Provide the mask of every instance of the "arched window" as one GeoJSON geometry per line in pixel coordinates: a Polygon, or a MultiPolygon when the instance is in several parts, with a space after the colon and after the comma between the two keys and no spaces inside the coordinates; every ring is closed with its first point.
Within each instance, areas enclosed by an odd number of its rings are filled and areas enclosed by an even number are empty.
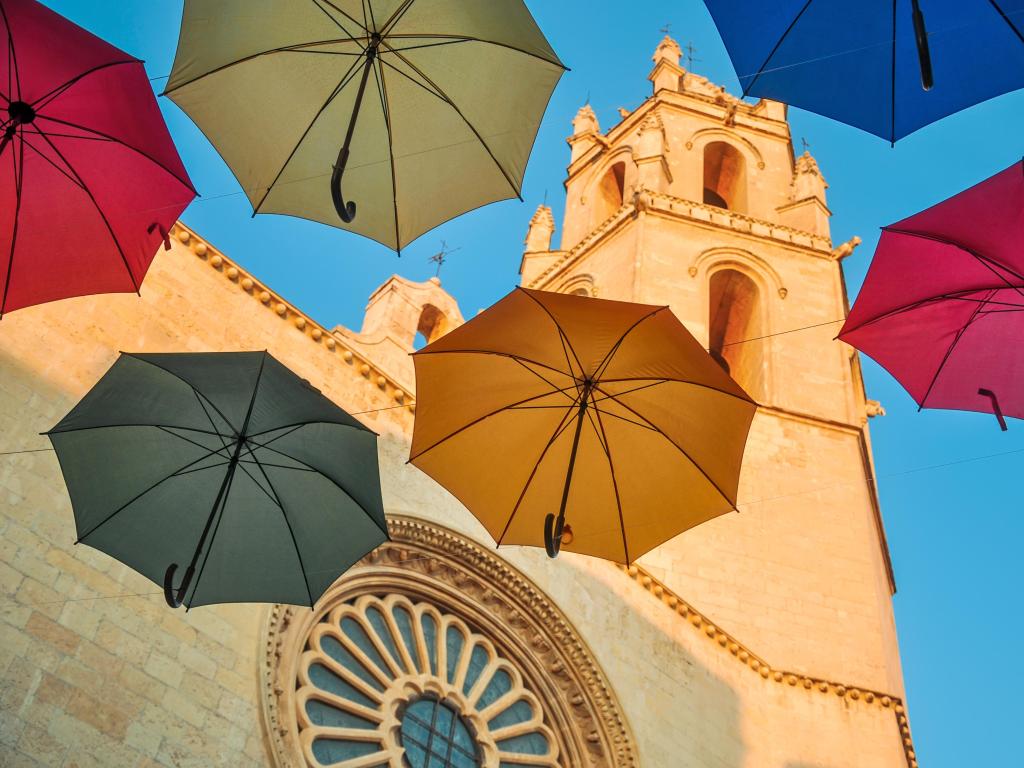
{"type": "Polygon", "coordinates": [[[610,167],[602,178],[596,191],[595,202],[595,223],[599,223],[609,218],[623,206],[624,197],[625,165],[622,161],[610,167]]]}
{"type": "Polygon", "coordinates": [[[704,178],[703,203],[741,213],[746,211],[746,169],[744,157],[736,148],[726,142],[711,142],[704,149],[704,178]]]}
{"type": "Polygon", "coordinates": [[[760,296],[756,283],[744,274],[734,269],[722,269],[711,276],[709,287],[709,350],[712,356],[752,397],[761,398],[764,390],[764,340],[759,338],[765,335],[761,320],[760,296]]]}
{"type": "Polygon", "coordinates": [[[449,331],[449,323],[443,312],[433,305],[428,304],[423,307],[417,327],[417,343],[421,335],[426,344],[432,343],[449,331]]]}

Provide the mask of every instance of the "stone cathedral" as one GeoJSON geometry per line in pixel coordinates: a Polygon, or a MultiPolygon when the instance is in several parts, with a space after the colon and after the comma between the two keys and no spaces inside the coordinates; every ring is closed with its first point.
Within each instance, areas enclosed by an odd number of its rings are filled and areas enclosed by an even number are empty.
{"type": "Polygon", "coordinates": [[[883,410],[865,396],[856,354],[832,338],[848,307],[840,263],[858,244],[831,242],[825,178],[810,153],[795,157],[784,105],[744,102],[680,65],[680,47],[667,37],[656,47],[650,97],[607,129],[585,105],[573,121],[563,224],[543,205],[530,221],[520,273],[525,287],[669,306],[761,405],[747,446],[737,514],[720,517],[672,540],[628,568],[568,553],[551,562],[540,549],[495,548],[481,526],[447,493],[405,463],[416,407],[410,352],[418,332],[432,341],[464,321],[457,304],[436,279],[417,284],[395,276],[371,295],[361,331],[323,327],[182,223],[171,234],[174,247],[158,255],[140,294],[75,299],[12,313],[0,323],[0,452],[46,449],[41,433],[59,420],[124,350],[156,352],[266,349],[380,434],[381,472],[392,539],[341,578],[312,610],[287,606],[237,605],[170,611],[156,586],[101,553],[74,545],[73,518],[57,461],[47,450],[0,457],[0,766],[237,766],[387,768],[915,768],[891,599],[895,586],[876,493],[868,420],[883,410]]]}

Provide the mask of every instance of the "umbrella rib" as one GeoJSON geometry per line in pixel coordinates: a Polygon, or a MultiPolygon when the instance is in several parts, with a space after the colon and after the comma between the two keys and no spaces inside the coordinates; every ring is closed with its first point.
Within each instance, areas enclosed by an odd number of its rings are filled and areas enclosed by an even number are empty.
{"type": "MultiPolygon", "coordinates": [[[[757,405],[749,396],[742,396],[705,383],[696,381],[679,379],[666,378],[658,381],[657,383],[675,383],[693,386],[712,391],[751,404],[757,405]]],[[[617,383],[627,381],[634,381],[638,379],[627,378],[629,379],[606,379],[599,382],[600,384],[617,383]]],[[[608,395],[613,399],[646,387],[642,387],[634,390],[608,395]]]]}
{"type": "Polygon", "coordinates": [[[973,257],[987,267],[1009,287],[1024,295],[1020,287],[1012,284],[1002,275],[995,271],[992,267],[998,267],[1024,283],[1024,275],[992,258],[981,253],[953,239],[929,233],[893,227],[884,227],[882,231],[928,240],[955,247],[973,257]]]}
{"type": "MultiPolygon", "coordinates": [[[[194,385],[178,374],[166,367],[158,364],[149,359],[143,359],[132,353],[122,353],[122,354],[159,369],[179,380],[191,389],[199,398],[201,394],[194,385]]],[[[230,428],[234,428],[231,422],[212,400],[207,399],[209,403],[230,428]]],[[[214,434],[220,434],[218,431],[214,434]]]]}
{"type": "Polygon", "coordinates": [[[378,85],[378,91],[381,101],[383,114],[388,135],[389,162],[392,186],[396,251],[400,254],[402,244],[401,239],[398,212],[397,185],[397,177],[394,158],[393,129],[387,94],[387,88],[383,68],[378,60],[374,61],[374,71],[375,79],[378,85]]]}
{"type": "MultiPolygon", "coordinates": [[[[663,384],[674,380],[668,379],[657,379],[649,383],[627,390],[617,393],[619,397],[663,384]]],[[[624,379],[622,380],[601,380],[601,384],[616,383],[627,381],[640,381],[644,379],[624,379]]],[[[593,400],[595,407],[598,402],[603,402],[610,397],[601,397],[603,398],[593,400]]]]}
{"type": "Polygon", "coordinates": [[[381,33],[382,37],[390,34],[411,7],[416,0],[405,0],[404,4],[398,8],[384,24],[381,33]]]}
{"type": "MultiPolygon", "coordinates": [[[[187,470],[191,469],[196,464],[218,453],[221,449],[215,449],[184,465],[169,475],[161,479],[131,499],[94,526],[90,530],[78,537],[76,543],[81,543],[117,515],[168,480],[179,476],[187,470]]],[[[204,469],[212,469],[224,465],[214,465],[204,469]]]]}
{"type": "MultiPolygon", "coordinates": [[[[264,468],[250,447],[247,446],[247,450],[252,457],[264,478],[273,495],[273,499],[280,510],[283,518],[288,528],[303,577],[310,603],[311,610],[315,603],[312,594],[301,553],[290,521],[286,510],[284,504],[264,468]]],[[[252,477],[248,470],[243,465],[242,470],[252,477]]],[[[252,478],[255,483],[256,478],[252,478]]]]}
{"type": "Polygon", "coordinates": [[[988,0],[1015,34],[1022,44],[1024,41],[1024,34],[1013,22],[1009,17],[1009,16],[1000,6],[995,0],[988,0]]]}
{"type": "MultiPolygon", "coordinates": [[[[20,221],[20,215],[25,167],[24,166],[24,141],[19,143],[17,153],[13,148],[11,154],[15,178],[16,198],[14,220],[12,230],[8,261],[2,300],[0,300],[0,319],[5,312],[9,292],[20,221]]],[[[0,11],[3,7],[2,2],[0,2],[0,11]]],[[[19,125],[19,132],[23,131],[19,125]]]]}
{"type": "MultiPolygon", "coordinates": [[[[285,470],[297,471],[316,474],[316,471],[307,467],[299,467],[280,464],[276,464],[264,461],[265,462],[259,462],[265,467],[270,467],[285,470]]],[[[239,461],[243,464],[252,464],[252,462],[239,461]]]]}
{"type": "Polygon", "coordinates": [[[315,424],[330,425],[365,432],[373,432],[361,424],[349,424],[333,421],[306,421],[300,423],[277,426],[255,433],[251,433],[246,437],[259,437],[280,430],[288,429],[288,431],[268,441],[264,445],[268,445],[291,434],[301,428],[315,424]]]}
{"type": "MultiPolygon", "coordinates": [[[[192,192],[198,194],[189,180],[183,179],[171,169],[148,153],[121,140],[114,136],[86,126],[46,115],[39,115],[37,120],[44,120],[87,132],[99,137],[120,145],[142,156],[164,171],[192,192]]],[[[39,135],[45,135],[41,130],[39,135]]]]}
{"type": "Polygon", "coordinates": [[[217,427],[198,390],[194,386],[192,389],[197,401],[207,418],[213,431],[220,435],[222,443],[226,446],[229,444],[224,439],[230,436],[221,435],[217,427]]]}
{"type": "Polygon", "coordinates": [[[136,278],[127,257],[109,220],[99,204],[91,190],[69,161],[45,133],[39,134],[55,153],[61,161],[65,163],[72,174],[77,178],[82,189],[91,202],[102,221],[120,256],[126,270],[132,282],[135,292],[139,294],[140,284],[136,278]]]}
{"type": "Polygon", "coordinates": [[[597,420],[603,440],[615,497],[619,519],[626,564],[628,566],[630,563],[629,550],[620,495],[617,483],[616,474],[608,440],[601,417],[601,412],[596,406],[596,401],[593,408],[597,413],[597,420]]]}
{"type": "Polygon", "coordinates": [[[473,354],[490,355],[510,358],[514,360],[531,364],[565,376],[572,379],[576,378],[573,374],[543,363],[527,358],[509,353],[488,350],[468,349],[432,350],[428,347],[414,353],[418,356],[449,354],[473,354]]]}
{"type": "Polygon", "coordinates": [[[787,28],[754,76],[749,85],[743,89],[743,96],[746,97],[781,46],[785,40],[814,0],[808,0],[787,28]]]}
{"type": "MultiPolygon", "coordinates": [[[[560,391],[560,389],[556,384],[532,369],[521,360],[517,358],[512,358],[514,361],[530,373],[551,386],[555,392],[560,391]]],[[[574,378],[573,381],[578,394],[582,391],[575,379],[574,378]]],[[[564,394],[572,400],[573,399],[566,390],[564,394]]]]}
{"type": "Polygon", "coordinates": [[[500,536],[496,539],[496,546],[500,547],[517,512],[536,475],[541,463],[552,446],[565,431],[573,421],[571,418],[581,398],[576,398],[573,403],[566,408],[566,412],[557,426],[554,432],[541,452],[508,518],[500,536]]]}
{"type": "Polygon", "coordinates": [[[269,354],[264,350],[260,363],[247,411],[240,432],[236,439],[236,446],[222,488],[223,498],[215,501],[215,506],[197,545],[191,565],[194,568],[203,547],[206,534],[214,515],[217,515],[217,521],[210,536],[209,543],[206,547],[206,553],[192,586],[189,607],[194,602],[203,573],[211,555],[217,533],[224,517],[233,483],[233,479],[241,452],[246,443],[245,435],[252,415],[257,398],[262,377],[269,354]],[[218,516],[216,508],[217,501],[220,501],[220,512],[218,516]]]}
{"type": "MultiPolygon", "coordinates": [[[[600,410],[595,403],[592,407],[600,413],[607,416],[618,419],[636,427],[651,431],[657,431],[656,429],[648,424],[637,422],[620,415],[607,410],[600,410]]],[[[607,399],[609,398],[602,398],[602,402],[607,399]]]]}
{"type": "MultiPolygon", "coordinates": [[[[190,444],[208,451],[211,450],[209,446],[203,444],[179,434],[166,427],[160,426],[156,428],[165,433],[185,441],[190,444]]],[[[221,439],[221,447],[213,450],[217,454],[230,448],[230,444],[223,441],[223,436],[219,436],[221,439]]],[[[230,458],[229,456],[225,456],[225,458],[230,458]]]]}
{"type": "MultiPolygon", "coordinates": [[[[407,58],[389,46],[385,41],[380,44],[388,51],[392,53],[409,67],[431,87],[423,89],[437,96],[447,103],[473,133],[486,151],[515,193],[516,197],[523,200],[521,191],[508,172],[499,161],[481,134],[446,93],[407,58]]],[[[409,77],[399,69],[382,58],[381,61],[405,76],[412,82],[422,87],[424,86],[413,78],[409,77]]]]}
{"type": "MultiPolygon", "coordinates": [[[[369,29],[365,24],[361,24],[357,19],[346,12],[330,0],[322,0],[326,5],[332,8],[365,32],[369,33],[369,29]]],[[[344,26],[322,6],[319,0],[311,0],[333,23],[354,41],[357,39],[352,36],[344,26]]]]}
{"type": "Polygon", "coordinates": [[[1018,305],[981,299],[971,299],[968,295],[985,291],[989,291],[991,296],[995,290],[1004,290],[1000,288],[996,289],[988,288],[972,288],[959,291],[925,298],[900,307],[898,307],[871,318],[847,330],[842,331],[840,335],[845,336],[875,323],[881,322],[903,313],[912,311],[926,305],[947,300],[955,300],[978,303],[983,305],[998,304],[1006,306],[1023,308],[1018,305]]]}
{"type": "Polygon", "coordinates": [[[609,351],[599,365],[593,377],[595,379],[600,379],[602,374],[630,333],[647,320],[669,308],[666,306],[662,306],[657,308],[635,321],[622,335],[609,351]]]}
{"type": "Polygon", "coordinates": [[[78,427],[70,429],[59,430],[55,429],[40,433],[47,436],[57,434],[64,434],[89,431],[99,429],[124,428],[150,428],[179,430],[221,437],[225,437],[222,434],[201,429],[174,425],[154,424],[136,424],[105,424],[88,427],[78,427]]]}
{"type": "Polygon", "coordinates": [[[70,88],[83,79],[96,72],[113,67],[129,64],[141,64],[142,62],[136,59],[128,59],[109,62],[95,66],[85,71],[52,89],[32,102],[31,106],[38,112],[70,88]]]}
{"type": "MultiPolygon", "coordinates": [[[[428,452],[436,448],[448,440],[490,418],[503,412],[524,404],[549,396],[558,392],[567,392],[570,388],[565,388],[551,392],[545,392],[501,407],[473,420],[424,449],[415,454],[410,456],[409,462],[413,462],[428,452]]],[[[576,388],[575,382],[572,388],[576,388]]]]}
{"type": "MultiPolygon", "coordinates": [[[[28,141],[27,135],[24,131],[21,136],[22,142],[26,145],[55,169],[73,184],[84,191],[84,189],[78,180],[57,164],[53,160],[47,156],[37,147],[28,141]]],[[[40,134],[32,134],[35,135],[42,135],[40,134]]]]}
{"type": "Polygon", "coordinates": [[[259,202],[255,207],[252,215],[256,216],[307,137],[319,119],[337,97],[354,78],[362,62],[361,56],[347,70],[329,96],[316,113],[280,168],[273,180],[267,188],[259,202]]]}
{"type": "MultiPolygon", "coordinates": [[[[548,316],[554,324],[563,340],[563,344],[568,344],[568,348],[572,353],[582,375],[584,375],[584,368],[579,357],[567,336],[551,311],[530,292],[517,285],[516,290],[522,292],[537,304],[548,316]]],[[[570,361],[569,367],[570,375],[576,378],[571,372],[572,368],[570,361]]]]}
{"type": "Polygon", "coordinates": [[[422,34],[412,33],[388,35],[389,39],[397,39],[416,38],[420,39],[445,38],[453,42],[476,42],[497,47],[505,48],[538,60],[558,67],[563,70],[567,69],[562,62],[552,60],[540,55],[509,44],[497,41],[469,36],[424,33],[422,34]]]}
{"type": "MultiPolygon", "coordinates": [[[[612,394],[611,399],[624,408],[646,423],[681,453],[705,478],[716,490],[721,496],[726,501],[730,504],[731,508],[735,510],[736,505],[721,488],[716,481],[711,478],[701,465],[692,458],[687,451],[638,411],[622,402],[612,394]]],[[[606,395],[610,394],[601,389],[599,385],[595,384],[594,388],[606,395]]]]}
{"type": "Polygon", "coordinates": [[[940,376],[947,364],[961,339],[969,328],[977,318],[984,305],[982,302],[975,309],[967,321],[959,330],[950,345],[938,367],[928,387],[919,404],[919,410],[924,408],[931,393],[940,376]]]}
{"type": "MultiPolygon", "coordinates": [[[[334,485],[340,490],[358,507],[365,510],[360,502],[352,496],[348,490],[335,480],[315,467],[295,457],[274,448],[269,447],[269,443],[264,445],[247,437],[246,442],[257,447],[268,450],[290,460],[302,464],[326,479],[334,485]]],[[[372,515],[367,514],[390,541],[390,535],[386,528],[386,526],[382,528],[372,515]]]]}

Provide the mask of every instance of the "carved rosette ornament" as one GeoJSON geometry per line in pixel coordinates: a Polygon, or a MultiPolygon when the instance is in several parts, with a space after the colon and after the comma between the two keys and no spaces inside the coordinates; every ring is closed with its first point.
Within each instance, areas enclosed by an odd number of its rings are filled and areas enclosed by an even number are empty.
{"type": "Polygon", "coordinates": [[[271,608],[266,630],[262,666],[265,729],[277,764],[283,768],[310,766],[425,768],[431,766],[503,768],[507,766],[593,768],[638,766],[631,734],[605,678],[585,644],[560,611],[536,586],[490,551],[452,531],[417,519],[390,517],[391,539],[340,579],[319,601],[315,610],[279,605],[271,608]]]}

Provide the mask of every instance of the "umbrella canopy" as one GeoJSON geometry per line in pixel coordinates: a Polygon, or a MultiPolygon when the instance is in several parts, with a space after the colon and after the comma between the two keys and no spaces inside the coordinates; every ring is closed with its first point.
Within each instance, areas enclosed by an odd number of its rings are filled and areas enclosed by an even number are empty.
{"type": "Polygon", "coordinates": [[[549,98],[564,69],[521,0],[221,0],[212,14],[209,1],[186,0],[178,51],[166,92],[197,124],[225,158],[257,212],[287,214],[348,228],[398,250],[431,228],[486,203],[519,196],[527,161],[549,98]]]}
{"type": "Polygon", "coordinates": [[[900,381],[920,406],[985,412],[1024,418],[1024,356],[1021,345],[1024,330],[1024,160],[980,184],[918,214],[885,228],[862,290],[839,336],[877,361],[900,381]]]}
{"type": "Polygon", "coordinates": [[[0,314],[32,305],[74,296],[118,292],[137,292],[168,229],[196,195],[164,123],[142,63],[32,0],[0,0],[0,314]]]}
{"type": "Polygon", "coordinates": [[[765,3],[746,0],[705,0],[730,54],[745,95],[770,98],[845,122],[893,142],[939,119],[996,96],[1024,87],[1024,0],[774,0],[765,3]]]}
{"type": "Polygon", "coordinates": [[[685,530],[735,509],[740,465],[756,405],[694,339],[668,308],[518,289],[481,315],[415,354],[417,411],[410,461],[452,492],[484,525],[499,544],[545,545],[553,557],[560,548],[626,563],[685,530]]]}
{"type": "Polygon", "coordinates": [[[311,605],[346,569],[388,538],[380,491],[375,435],[265,352],[200,354],[123,354],[85,398],[48,434],[57,453],[73,505],[79,541],[107,553],[164,587],[169,604],[193,606],[229,602],[278,602],[311,605]],[[186,569],[174,585],[179,563],[186,569]]]}

